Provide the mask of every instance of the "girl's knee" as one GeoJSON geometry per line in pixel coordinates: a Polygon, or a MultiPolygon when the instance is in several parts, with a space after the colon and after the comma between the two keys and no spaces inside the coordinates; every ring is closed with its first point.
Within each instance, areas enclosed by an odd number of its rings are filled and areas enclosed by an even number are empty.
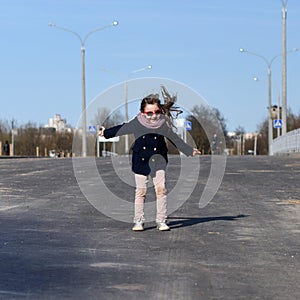
{"type": "Polygon", "coordinates": [[[136,188],[135,193],[137,197],[145,197],[146,195],[146,193],[147,189],[145,188],[136,188]]]}
{"type": "Polygon", "coordinates": [[[155,191],[157,196],[164,196],[166,193],[166,189],[164,185],[159,185],[155,187],[155,191]]]}

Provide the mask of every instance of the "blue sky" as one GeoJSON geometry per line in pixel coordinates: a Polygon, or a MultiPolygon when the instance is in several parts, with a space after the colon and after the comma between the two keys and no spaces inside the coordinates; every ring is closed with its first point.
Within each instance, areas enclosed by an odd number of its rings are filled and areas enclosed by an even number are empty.
{"type": "MultiPolygon", "coordinates": [[[[81,54],[79,41],[74,35],[48,26],[49,21],[72,30],[83,36],[94,28],[104,26],[118,19],[119,25],[92,34],[86,41],[86,93],[87,105],[101,92],[120,82],[120,78],[112,73],[101,71],[102,67],[125,75],[148,64],[153,66],[151,70],[134,74],[131,79],[144,76],[166,78],[180,82],[190,87],[202,95],[209,105],[218,109],[227,121],[227,127],[230,132],[240,126],[244,127],[248,132],[255,131],[257,127],[267,116],[267,66],[261,59],[239,51],[240,46],[264,56],[269,60],[276,55],[281,53],[281,10],[282,4],[280,0],[254,0],[250,1],[228,0],[167,0],[161,1],[120,0],[0,0],[0,23],[1,45],[0,49],[1,71],[0,120],[15,120],[20,125],[30,121],[43,125],[55,114],[59,114],[75,127],[81,112],[81,54]],[[258,76],[262,80],[256,83],[252,78],[258,76]]],[[[288,78],[288,107],[298,115],[300,108],[300,51],[293,53],[289,53],[287,62],[288,78]]],[[[300,25],[300,2],[296,0],[289,0],[287,4],[288,15],[287,22],[287,48],[300,47],[299,33],[300,25]]],[[[281,57],[272,63],[273,104],[277,104],[277,96],[281,91],[281,57]]],[[[189,108],[188,100],[184,100],[184,106],[189,108]]]]}

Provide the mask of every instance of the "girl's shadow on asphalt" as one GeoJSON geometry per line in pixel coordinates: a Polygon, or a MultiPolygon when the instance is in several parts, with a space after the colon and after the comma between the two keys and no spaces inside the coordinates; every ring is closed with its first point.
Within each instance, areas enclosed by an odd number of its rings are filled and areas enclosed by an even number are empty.
{"type": "Polygon", "coordinates": [[[171,229],[196,225],[196,224],[209,222],[216,221],[235,221],[242,218],[248,217],[250,215],[246,215],[240,214],[241,215],[232,216],[228,216],[208,217],[199,218],[197,217],[168,217],[168,222],[167,222],[171,229]]]}

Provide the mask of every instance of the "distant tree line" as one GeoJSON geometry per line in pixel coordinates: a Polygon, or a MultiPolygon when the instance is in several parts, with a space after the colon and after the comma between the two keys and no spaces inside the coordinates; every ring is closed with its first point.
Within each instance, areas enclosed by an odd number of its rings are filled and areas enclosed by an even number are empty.
{"type": "Polygon", "coordinates": [[[12,126],[6,121],[0,121],[0,142],[4,143],[5,141],[9,141],[9,143],[12,143],[12,135],[14,138],[14,155],[31,156],[36,156],[38,151],[40,156],[49,156],[49,151],[52,150],[59,152],[67,153],[71,155],[72,150],[73,132],[57,132],[52,128],[45,128],[38,126],[35,123],[29,122],[24,125],[17,127],[15,125],[13,130],[12,126]],[[14,130],[14,133],[11,131],[14,130]]]}
{"type": "MultiPolygon", "coordinates": [[[[225,148],[230,149],[230,154],[239,154],[237,148],[238,142],[245,133],[245,130],[240,125],[235,131],[237,136],[230,138],[227,134],[226,121],[218,109],[195,105],[185,119],[191,123],[191,130],[188,131],[187,142],[200,150],[203,154],[224,153],[225,148]]],[[[53,150],[57,152],[61,152],[68,156],[72,155],[74,132],[58,132],[51,128],[44,128],[32,122],[29,122],[21,126],[14,126],[14,155],[36,156],[38,148],[38,152],[40,156],[49,156],[49,151],[53,150]]],[[[119,110],[111,114],[107,108],[99,108],[92,122],[94,124],[103,125],[106,127],[122,124],[124,117],[119,110]]],[[[268,155],[268,118],[258,125],[257,136],[257,155],[268,155]]],[[[3,147],[5,140],[12,144],[12,125],[7,121],[0,120],[0,141],[3,147]]],[[[300,128],[300,113],[297,115],[288,110],[287,119],[287,127],[288,131],[300,128]]],[[[243,149],[243,155],[254,149],[254,137],[244,140],[243,149]]],[[[121,154],[125,144],[122,138],[118,144],[117,152],[121,154]]],[[[170,143],[168,144],[170,153],[178,153],[178,150],[170,143]]],[[[112,143],[106,143],[105,148],[107,150],[112,151],[112,143]]],[[[134,141],[132,135],[128,138],[131,146],[134,141]]],[[[277,138],[277,129],[273,129],[273,137],[277,138]]],[[[101,144],[101,152],[105,146],[101,144]]],[[[95,138],[90,136],[89,138],[95,140],[95,138]]]]}

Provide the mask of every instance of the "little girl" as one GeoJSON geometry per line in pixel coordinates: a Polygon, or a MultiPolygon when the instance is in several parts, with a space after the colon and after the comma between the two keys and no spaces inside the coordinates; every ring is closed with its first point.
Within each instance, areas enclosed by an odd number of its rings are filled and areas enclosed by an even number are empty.
{"type": "Polygon", "coordinates": [[[134,134],[135,140],[133,147],[132,162],[132,170],[135,175],[135,181],[136,185],[135,194],[135,200],[134,225],[132,230],[136,231],[140,231],[144,230],[144,203],[146,195],[148,176],[152,177],[155,189],[157,204],[156,224],[158,229],[161,231],[171,230],[166,223],[167,215],[167,204],[165,182],[165,172],[168,161],[167,153],[168,149],[165,141],[165,137],[170,141],[182,152],[188,156],[193,156],[200,153],[199,149],[194,149],[184,142],[177,134],[173,132],[171,118],[168,116],[170,105],[162,105],[158,95],[151,94],[143,99],[140,106],[140,113],[133,119],[127,123],[106,129],[102,125],[98,134],[108,139],[117,136],[128,134],[134,134]]]}

